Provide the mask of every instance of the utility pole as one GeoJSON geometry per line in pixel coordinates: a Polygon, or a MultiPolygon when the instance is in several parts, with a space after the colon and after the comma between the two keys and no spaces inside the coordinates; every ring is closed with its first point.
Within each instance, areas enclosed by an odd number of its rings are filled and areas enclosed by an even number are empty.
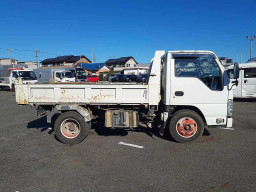
{"type": "Polygon", "coordinates": [[[10,47],[9,49],[5,49],[10,52],[10,60],[12,65],[13,65],[12,58],[12,49],[10,47]]]}
{"type": "Polygon", "coordinates": [[[242,63],[242,50],[240,53],[240,63],[242,63]]]}
{"type": "Polygon", "coordinates": [[[39,68],[38,55],[40,51],[36,49],[36,58],[37,66],[37,70],[39,68]]]}
{"type": "Polygon", "coordinates": [[[96,63],[96,59],[94,53],[94,49],[92,49],[92,57],[93,63],[96,63]]]}
{"type": "MultiPolygon", "coordinates": [[[[9,49],[5,49],[10,52],[10,61],[12,58],[12,49],[11,48],[9,49]]],[[[11,62],[12,62],[12,61],[11,60],[11,62]]]]}
{"type": "Polygon", "coordinates": [[[252,43],[253,41],[256,37],[256,35],[251,36],[250,37],[248,36],[245,37],[249,40],[250,40],[250,60],[252,57],[252,43]]]}

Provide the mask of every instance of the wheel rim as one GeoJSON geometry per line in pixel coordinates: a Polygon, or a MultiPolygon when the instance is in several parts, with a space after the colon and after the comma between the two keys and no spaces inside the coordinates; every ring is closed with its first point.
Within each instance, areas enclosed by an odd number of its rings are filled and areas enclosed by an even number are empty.
{"type": "Polygon", "coordinates": [[[178,134],[182,137],[187,138],[189,138],[195,135],[197,131],[197,124],[195,120],[193,118],[189,117],[183,117],[185,118],[181,118],[177,123],[176,126],[176,130],[178,134]]]}
{"type": "Polygon", "coordinates": [[[66,137],[67,138],[74,138],[78,136],[80,132],[80,124],[74,119],[68,118],[70,119],[65,119],[62,123],[60,127],[62,135],[66,137]]]}

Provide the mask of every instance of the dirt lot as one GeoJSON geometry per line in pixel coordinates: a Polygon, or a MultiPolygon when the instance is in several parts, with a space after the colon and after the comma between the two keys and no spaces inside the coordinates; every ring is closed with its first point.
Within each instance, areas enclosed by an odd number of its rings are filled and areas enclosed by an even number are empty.
{"type": "Polygon", "coordinates": [[[201,139],[193,143],[185,144],[179,144],[159,137],[149,130],[135,131],[109,130],[100,125],[94,125],[87,139],[78,145],[71,146],[62,144],[55,139],[53,130],[49,129],[52,125],[47,125],[45,117],[37,118],[35,109],[26,106],[22,107],[16,106],[14,93],[0,90],[0,191],[20,192],[51,191],[155,191],[255,191],[256,185],[255,181],[256,175],[256,101],[235,101],[234,106],[234,130],[226,130],[209,128],[201,139]],[[143,146],[141,149],[117,144],[121,142],[125,142],[143,146]]]}

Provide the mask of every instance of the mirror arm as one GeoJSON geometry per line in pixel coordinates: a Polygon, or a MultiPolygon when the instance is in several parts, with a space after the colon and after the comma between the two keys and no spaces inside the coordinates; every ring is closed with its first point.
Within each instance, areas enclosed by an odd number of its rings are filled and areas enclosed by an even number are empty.
{"type": "Polygon", "coordinates": [[[236,78],[235,83],[235,85],[238,86],[238,80],[236,78]]]}

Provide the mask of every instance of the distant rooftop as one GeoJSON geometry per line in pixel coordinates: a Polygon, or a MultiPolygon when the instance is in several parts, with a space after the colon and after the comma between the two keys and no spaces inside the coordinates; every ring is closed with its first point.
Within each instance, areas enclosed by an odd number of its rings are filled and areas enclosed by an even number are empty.
{"type": "Polygon", "coordinates": [[[79,56],[69,55],[65,55],[67,56],[60,56],[53,58],[49,58],[42,61],[40,62],[43,64],[61,63],[65,63],[63,62],[69,63],[73,63],[80,60],[80,58],[84,58],[88,60],[90,62],[91,62],[88,58],[83,55],[79,56]]]}
{"type": "Polygon", "coordinates": [[[122,57],[115,59],[110,59],[105,62],[105,64],[125,64],[128,60],[133,59],[137,64],[137,61],[131,56],[127,56],[129,57],[122,57]]]}

